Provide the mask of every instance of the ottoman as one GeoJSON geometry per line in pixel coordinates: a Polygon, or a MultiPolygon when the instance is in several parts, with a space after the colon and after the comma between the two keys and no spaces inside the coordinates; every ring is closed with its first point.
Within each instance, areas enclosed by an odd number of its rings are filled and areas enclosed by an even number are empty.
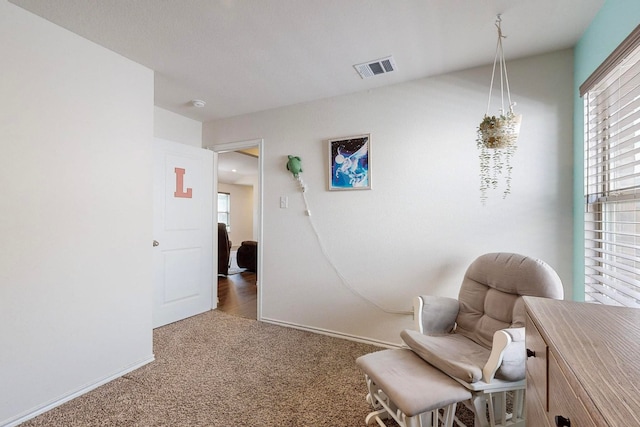
{"type": "Polygon", "coordinates": [[[237,263],[239,267],[247,268],[248,271],[257,272],[257,260],[258,242],[254,241],[242,241],[240,246],[237,251],[237,263]]]}
{"type": "Polygon", "coordinates": [[[385,426],[383,420],[392,417],[401,427],[436,426],[452,427],[457,403],[471,398],[471,392],[456,381],[424,361],[411,350],[403,348],[384,350],[359,357],[356,361],[357,366],[364,372],[368,390],[367,401],[375,408],[365,419],[367,425],[374,420],[381,426],[385,426]],[[439,409],[443,409],[442,418],[438,416],[439,409]]]}

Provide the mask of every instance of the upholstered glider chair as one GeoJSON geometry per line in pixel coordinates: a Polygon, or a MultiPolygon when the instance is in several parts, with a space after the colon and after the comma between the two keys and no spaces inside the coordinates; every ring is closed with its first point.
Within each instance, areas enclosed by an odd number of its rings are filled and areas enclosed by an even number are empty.
{"type": "Polygon", "coordinates": [[[467,269],[457,299],[433,296],[419,296],[414,299],[414,312],[417,330],[404,330],[401,334],[403,341],[422,359],[459,382],[471,392],[472,398],[465,403],[475,413],[475,426],[506,425],[524,426],[524,402],[526,352],[524,342],[525,309],[522,295],[563,299],[563,286],[557,273],[543,261],[514,253],[490,253],[478,257],[467,269]],[[510,414],[506,410],[507,392],[511,393],[512,407],[510,414]]]}
{"type": "Polygon", "coordinates": [[[229,239],[228,233],[226,228],[226,224],[222,223],[218,223],[218,275],[228,275],[228,271],[230,262],[230,254],[232,243],[229,239]]]}

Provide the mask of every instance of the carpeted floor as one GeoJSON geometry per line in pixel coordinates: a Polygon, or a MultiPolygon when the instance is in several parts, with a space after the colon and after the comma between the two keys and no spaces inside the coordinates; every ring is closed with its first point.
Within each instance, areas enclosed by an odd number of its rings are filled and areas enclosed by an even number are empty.
{"type": "Polygon", "coordinates": [[[364,418],[370,410],[364,399],[366,390],[362,374],[356,369],[355,360],[358,356],[380,349],[373,346],[258,322],[212,311],[154,330],[154,349],[156,361],[25,423],[22,427],[57,426],[344,426],[364,426],[364,418]]]}
{"type": "Polygon", "coordinates": [[[33,419],[24,423],[21,427],[162,426],[190,427],[195,426],[241,426],[278,427],[319,426],[343,427],[364,426],[364,418],[371,409],[365,401],[366,388],[362,374],[355,365],[355,359],[361,355],[381,349],[373,346],[268,324],[212,311],[154,330],[154,349],[156,361],[33,419]]]}

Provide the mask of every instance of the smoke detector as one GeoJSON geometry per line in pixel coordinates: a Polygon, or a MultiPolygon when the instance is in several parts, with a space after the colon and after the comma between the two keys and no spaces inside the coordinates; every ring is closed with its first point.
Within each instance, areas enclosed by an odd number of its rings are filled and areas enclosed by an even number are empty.
{"type": "Polygon", "coordinates": [[[203,108],[206,104],[206,102],[202,100],[196,99],[195,99],[191,101],[191,102],[193,106],[199,108],[203,108]]]}
{"type": "Polygon", "coordinates": [[[394,60],[392,56],[387,57],[368,62],[354,65],[354,67],[362,79],[372,77],[376,75],[388,73],[396,69],[396,65],[394,60]]]}

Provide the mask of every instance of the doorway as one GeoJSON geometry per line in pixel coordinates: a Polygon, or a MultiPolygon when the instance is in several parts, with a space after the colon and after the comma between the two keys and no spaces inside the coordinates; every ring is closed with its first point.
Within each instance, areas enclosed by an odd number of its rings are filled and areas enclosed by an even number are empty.
{"type": "MultiPolygon", "coordinates": [[[[261,288],[258,284],[262,263],[262,253],[258,249],[262,240],[262,179],[263,139],[252,140],[214,145],[207,147],[214,152],[215,171],[214,176],[214,191],[230,204],[218,210],[218,205],[214,206],[214,216],[218,223],[226,222],[228,235],[220,238],[230,240],[230,254],[226,268],[222,268],[218,277],[217,308],[230,314],[257,320],[261,320],[261,288]],[[237,257],[240,250],[240,259],[237,257]]],[[[218,258],[219,262],[225,262],[224,255],[218,258]]]]}

